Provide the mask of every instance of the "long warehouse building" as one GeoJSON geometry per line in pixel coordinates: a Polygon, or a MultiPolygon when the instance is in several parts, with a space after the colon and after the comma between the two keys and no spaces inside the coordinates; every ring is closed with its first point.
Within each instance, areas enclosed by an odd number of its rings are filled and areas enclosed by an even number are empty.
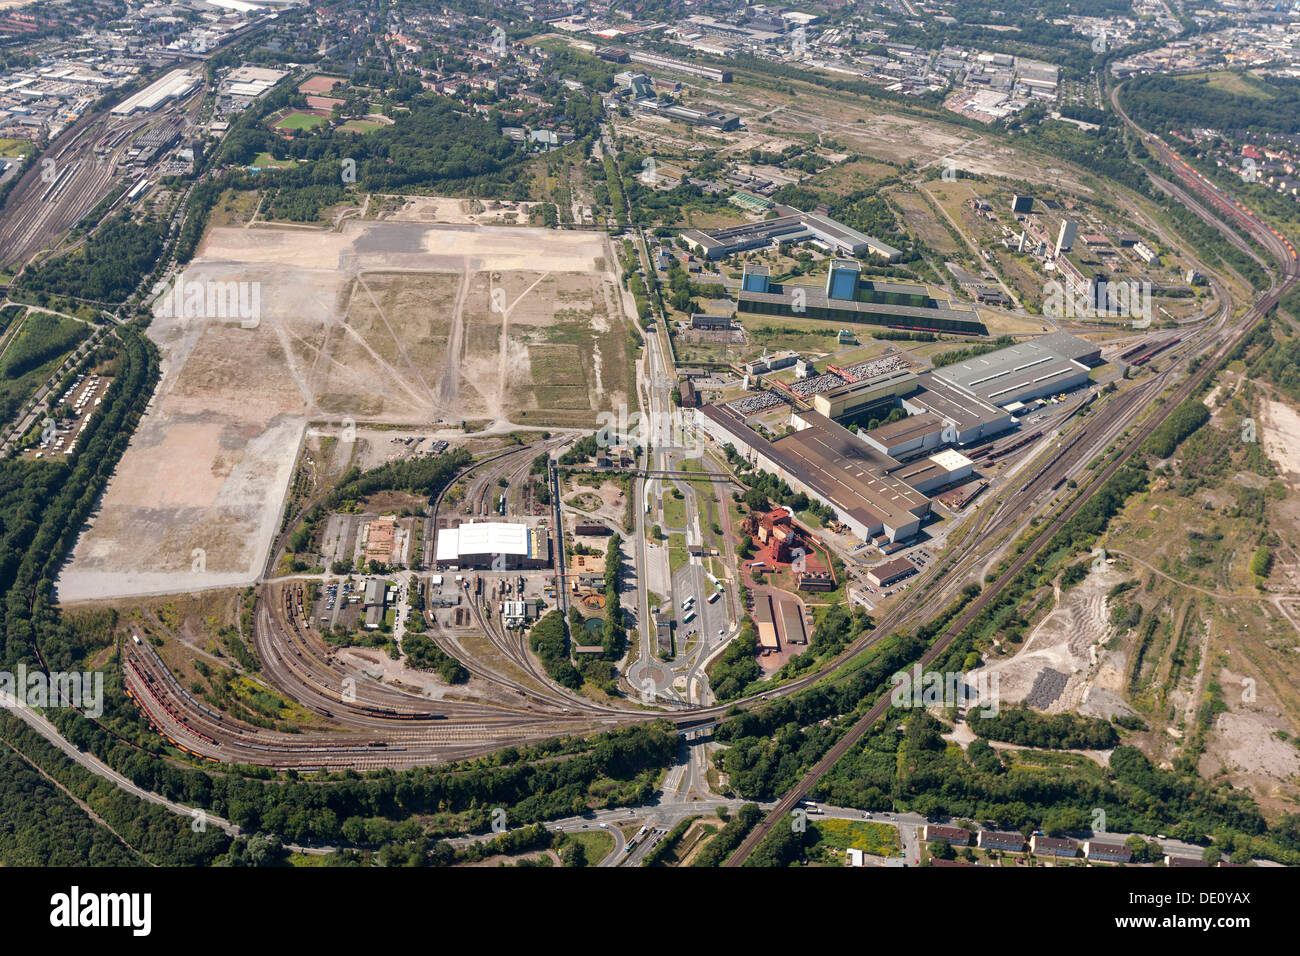
{"type": "Polygon", "coordinates": [[[1100,363],[1100,347],[1070,334],[1058,332],[1020,343],[940,368],[932,374],[987,403],[1001,407],[1027,402],[1043,396],[1067,391],[1088,383],[1091,367],[1100,363]]]}
{"type": "Polygon", "coordinates": [[[931,510],[930,491],[969,478],[974,463],[952,450],[906,465],[884,454],[832,420],[814,411],[797,411],[790,418],[795,431],[770,441],[747,427],[742,417],[722,406],[707,406],[695,410],[697,426],[721,445],[727,444],[756,466],[785,480],[794,490],[803,492],[835,510],[839,519],[864,541],[882,536],[892,542],[914,537],[931,510]]]}
{"type": "Polygon", "coordinates": [[[901,251],[885,243],[842,224],[828,217],[813,213],[806,213],[788,205],[776,205],[776,218],[708,231],[691,229],[682,232],[681,237],[691,248],[707,259],[720,259],[740,252],[784,242],[815,241],[835,254],[852,256],[869,253],[892,262],[902,257],[901,251]]]}
{"type": "MultiPolygon", "coordinates": [[[[771,281],[766,268],[746,266],[737,296],[738,313],[782,316],[966,335],[987,335],[987,329],[974,307],[955,307],[951,302],[933,298],[923,285],[861,279],[859,262],[852,260],[835,260],[830,265],[824,287],[791,283],[777,284],[771,281]]],[[[847,246],[834,249],[839,254],[857,252],[847,246]]]]}
{"type": "Polygon", "coordinates": [[[179,69],[173,71],[142,90],[129,97],[110,110],[112,114],[118,116],[128,116],[138,112],[151,112],[170,100],[182,98],[192,92],[199,83],[198,77],[188,70],[179,69]]]}

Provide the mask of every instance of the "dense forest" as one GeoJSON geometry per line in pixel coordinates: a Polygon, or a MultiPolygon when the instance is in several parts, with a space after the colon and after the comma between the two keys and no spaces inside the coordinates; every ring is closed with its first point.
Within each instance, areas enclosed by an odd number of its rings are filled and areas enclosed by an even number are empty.
{"type": "MultiPolygon", "coordinates": [[[[1085,827],[1094,809],[1104,809],[1109,830],[1152,833],[1171,827],[1173,837],[1200,843],[1211,834],[1223,834],[1230,847],[1233,833],[1263,851],[1264,821],[1248,795],[1227,787],[1212,787],[1198,778],[1155,768],[1139,750],[1121,745],[1113,751],[1108,772],[1084,764],[1001,757],[985,745],[972,744],[966,752],[951,746],[940,735],[944,727],[926,712],[912,712],[901,731],[897,721],[882,721],[863,743],[839,762],[814,793],[833,804],[871,809],[908,809],[922,814],[996,821],[1001,827],[1035,828],[1067,807],[1079,812],[1079,828],[1085,827]]],[[[1300,861],[1300,852],[1283,850],[1278,846],[1267,851],[1279,856],[1294,853],[1294,861],[1300,861]]]]}
{"type": "MultiPolygon", "coordinates": [[[[444,681],[450,684],[463,683],[469,680],[470,673],[460,662],[437,646],[430,637],[413,629],[407,632],[402,641],[402,649],[409,663],[414,667],[437,672],[444,681]]],[[[418,619],[413,615],[413,622],[418,619]]]]}
{"type": "Polygon", "coordinates": [[[532,627],[529,640],[531,649],[537,654],[550,678],[561,686],[576,689],[582,686],[583,678],[571,661],[568,637],[562,612],[557,609],[551,611],[532,627]]]}
{"type": "MultiPolygon", "coordinates": [[[[232,131],[222,146],[221,161],[236,167],[251,167],[263,153],[271,156],[282,168],[266,167],[250,176],[237,169],[229,171],[227,184],[239,189],[272,187],[262,211],[268,218],[301,221],[317,220],[321,209],[344,200],[353,181],[359,192],[395,193],[436,191],[441,194],[527,199],[531,192],[523,168],[530,154],[501,133],[502,119],[495,111],[487,119],[468,113],[456,101],[424,91],[415,77],[398,80],[381,73],[374,80],[385,88],[385,98],[400,103],[396,122],[363,135],[341,128],[300,131],[287,138],[269,128],[273,110],[304,106],[290,90],[272,95],[232,131]]],[[[592,94],[559,88],[551,93],[555,106],[529,115],[529,123],[564,122],[573,129],[583,150],[599,121],[599,99],[592,94]]],[[[352,84],[365,84],[365,75],[353,76],[352,84]]],[[[213,197],[202,195],[200,199],[210,204],[213,197]]]]}
{"type": "Polygon", "coordinates": [[[117,304],[125,301],[154,266],[163,249],[164,227],[156,222],[136,222],[125,210],[108,220],[88,238],[82,247],[68,254],[51,259],[24,271],[18,282],[18,291],[36,294],[37,300],[43,304],[48,296],[67,296],[110,304],[117,304]]]}
{"type": "Polygon", "coordinates": [[[730,786],[744,798],[765,798],[788,790],[843,733],[856,712],[864,711],[890,687],[890,675],[911,665],[980,589],[972,584],[963,590],[962,595],[929,623],[910,633],[889,635],[879,641],[868,656],[836,685],[818,685],[803,693],[771,703],[762,708],[733,716],[717,727],[714,738],[730,747],[720,755],[720,767],[730,775],[730,786]]]}
{"type": "Polygon", "coordinates": [[[1293,399],[1300,400],[1300,338],[1289,337],[1276,342],[1271,332],[1267,332],[1267,346],[1251,364],[1249,375],[1252,380],[1268,380],[1293,399]]]}
{"type": "Polygon", "coordinates": [[[1152,74],[1132,78],[1126,82],[1121,94],[1122,104],[1133,120],[1150,130],[1208,128],[1223,132],[1236,131],[1247,134],[1293,135],[1300,132],[1300,79],[1272,75],[1266,79],[1249,74],[1235,74],[1245,86],[1255,91],[1253,95],[1233,92],[1213,84],[1209,76],[1171,76],[1152,74]]]}
{"type": "Polygon", "coordinates": [[[105,827],[95,824],[76,803],[8,747],[0,747],[0,860],[7,866],[133,866],[141,864],[141,858],[126,847],[105,827]]]}
{"type": "Polygon", "coordinates": [[[1114,727],[1108,721],[1071,713],[1042,714],[1021,706],[1000,708],[997,714],[987,714],[979,708],[970,711],[966,718],[971,729],[981,737],[1035,748],[1088,749],[1110,749],[1118,743],[1119,737],[1114,727]]]}
{"type": "Polygon", "coordinates": [[[5,352],[0,374],[9,379],[18,378],[71,350],[89,334],[89,329],[84,323],[42,312],[32,312],[25,321],[24,326],[5,352]]]}
{"type": "Polygon", "coordinates": [[[5,593],[0,618],[4,665],[37,664],[37,649],[52,669],[73,669],[86,651],[50,602],[55,575],[118,462],[158,379],[158,360],[155,348],[133,327],[120,329],[122,362],[120,373],[106,391],[103,403],[79,438],[76,453],[55,464],[10,460],[0,463],[0,587],[5,593]]]}

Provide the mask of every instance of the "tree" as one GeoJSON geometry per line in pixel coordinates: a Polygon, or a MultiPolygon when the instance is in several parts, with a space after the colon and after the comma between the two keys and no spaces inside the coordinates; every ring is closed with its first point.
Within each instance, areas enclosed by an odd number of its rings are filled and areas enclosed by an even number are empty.
{"type": "Polygon", "coordinates": [[[572,867],[579,868],[588,866],[585,846],[579,842],[574,840],[566,843],[562,853],[564,867],[572,867]]]}

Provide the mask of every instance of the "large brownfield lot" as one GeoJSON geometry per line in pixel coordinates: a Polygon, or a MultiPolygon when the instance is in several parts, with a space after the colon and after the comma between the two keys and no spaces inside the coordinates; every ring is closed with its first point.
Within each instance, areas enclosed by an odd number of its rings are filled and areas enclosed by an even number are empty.
{"type": "Polygon", "coordinates": [[[256,328],[243,328],[239,320],[156,316],[149,331],[163,356],[163,376],[157,394],[59,584],[60,600],[69,601],[240,586],[258,578],[276,528],[307,423],[416,426],[454,439],[464,420],[497,431],[524,425],[594,427],[597,413],[629,400],[633,370],[621,295],[604,235],[462,224],[351,222],[338,232],[220,227],[211,230],[186,274],[185,283],[255,283],[261,298],[256,328]]]}

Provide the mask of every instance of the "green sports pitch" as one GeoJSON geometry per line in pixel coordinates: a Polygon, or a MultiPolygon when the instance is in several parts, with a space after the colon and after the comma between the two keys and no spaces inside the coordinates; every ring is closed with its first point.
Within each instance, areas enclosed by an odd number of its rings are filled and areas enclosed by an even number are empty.
{"type": "Polygon", "coordinates": [[[314,114],[296,111],[289,114],[274,124],[276,129],[299,129],[303,130],[310,129],[325,122],[326,117],[314,114]]]}

